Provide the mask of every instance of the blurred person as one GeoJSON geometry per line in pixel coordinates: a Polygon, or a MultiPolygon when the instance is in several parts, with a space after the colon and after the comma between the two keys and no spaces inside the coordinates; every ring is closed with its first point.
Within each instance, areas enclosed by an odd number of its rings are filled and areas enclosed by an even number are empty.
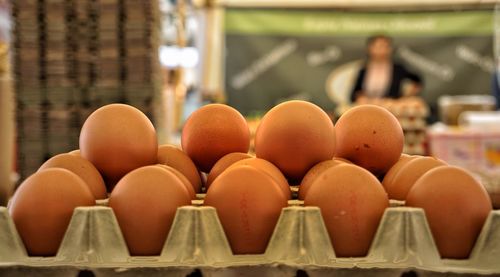
{"type": "Polygon", "coordinates": [[[359,71],[356,80],[355,85],[351,93],[351,101],[354,102],[363,98],[375,99],[380,98],[399,98],[403,96],[402,89],[402,82],[406,80],[411,80],[408,95],[416,95],[422,89],[422,80],[418,75],[413,73],[406,69],[403,65],[395,63],[392,58],[393,50],[392,39],[384,35],[376,35],[367,38],[367,60],[359,71]]]}

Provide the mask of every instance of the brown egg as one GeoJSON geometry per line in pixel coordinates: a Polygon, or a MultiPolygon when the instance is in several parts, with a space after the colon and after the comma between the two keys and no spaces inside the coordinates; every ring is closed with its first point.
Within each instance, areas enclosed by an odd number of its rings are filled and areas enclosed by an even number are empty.
{"type": "Polygon", "coordinates": [[[207,180],[205,186],[208,189],[210,185],[215,179],[217,177],[225,170],[231,165],[236,162],[243,159],[252,158],[250,154],[238,152],[234,152],[226,155],[217,161],[210,171],[208,175],[207,176],[207,180]]]}
{"type": "Polygon", "coordinates": [[[387,196],[380,183],[375,176],[363,168],[349,164],[342,164],[328,168],[314,181],[305,197],[304,205],[309,206],[319,206],[335,252],[338,257],[351,257],[366,256],[376,232],[381,218],[386,208],[389,207],[389,201],[387,196]]]}
{"type": "Polygon", "coordinates": [[[40,167],[38,171],[44,170],[48,168],[63,168],[69,170],[77,175],[85,182],[96,199],[103,199],[107,198],[106,187],[103,179],[98,171],[92,163],[78,155],[73,154],[69,153],[63,153],[55,156],[48,160],[40,167]]]}
{"type": "Polygon", "coordinates": [[[180,149],[172,145],[167,144],[159,146],[158,151],[158,163],[173,167],[181,173],[187,178],[194,188],[195,192],[201,192],[202,183],[201,179],[200,174],[193,161],[189,157],[189,156],[180,149]]]}
{"type": "Polygon", "coordinates": [[[196,193],[193,188],[191,184],[187,178],[184,175],[174,168],[166,165],[160,164],[156,165],[169,171],[175,175],[183,184],[186,188],[189,194],[191,199],[196,199],[196,193]]]}
{"type": "Polygon", "coordinates": [[[333,157],[332,160],[337,161],[344,162],[349,164],[353,164],[352,162],[344,158],[338,157],[333,157]]]}
{"type": "Polygon", "coordinates": [[[191,204],[189,194],[186,188],[175,174],[159,166],[146,166],[135,170],[129,173],[120,180],[111,194],[109,200],[109,206],[113,209],[131,255],[158,255],[160,254],[169,232],[178,207],[191,204]]]}
{"type": "Polygon", "coordinates": [[[403,149],[404,137],[402,129],[398,121],[390,112],[383,108],[372,105],[361,105],[350,109],[340,117],[335,126],[336,130],[337,146],[335,156],[348,159],[354,163],[365,168],[377,176],[382,176],[397,162],[401,155],[403,149]]]}
{"type": "Polygon", "coordinates": [[[76,150],[74,150],[67,153],[71,154],[80,156],[81,154],[80,155],[80,150],[78,149],[76,150]]]}
{"type": "Polygon", "coordinates": [[[333,158],[335,151],[335,132],[333,123],[325,112],[319,107],[311,103],[303,101],[288,101],[276,106],[266,113],[256,131],[255,140],[255,149],[257,157],[265,159],[269,161],[278,167],[288,179],[300,180],[311,167],[319,162],[333,158]]]}
{"type": "Polygon", "coordinates": [[[211,104],[202,107],[193,113],[187,120],[183,128],[181,140],[182,148],[194,162],[201,171],[205,172],[209,172],[214,164],[225,155],[234,152],[248,152],[250,144],[250,132],[245,119],[238,111],[229,106],[221,104],[211,104]]]}
{"type": "Polygon", "coordinates": [[[388,170],[383,179],[382,185],[385,187],[391,187],[393,184],[393,180],[396,175],[400,171],[402,167],[408,163],[409,161],[422,156],[413,156],[405,154],[401,154],[400,159],[388,170]]]}
{"type": "MultiPolygon", "coordinates": [[[[142,166],[154,164],[157,162],[157,139],[154,127],[147,117],[139,110],[131,106],[122,104],[110,104],[102,107],[93,112],[86,120],[81,130],[80,137],[80,147],[81,155],[92,163],[101,173],[111,180],[118,180],[128,172],[142,166]]],[[[108,190],[113,189],[108,186],[108,190]]]]}
{"type": "Polygon", "coordinates": [[[412,159],[402,166],[398,173],[394,176],[391,183],[384,186],[384,187],[388,194],[390,199],[405,200],[408,193],[411,188],[416,182],[420,177],[430,170],[434,168],[439,166],[443,166],[447,165],[444,161],[437,159],[433,157],[416,157],[418,158],[412,159]]]}
{"type": "Polygon", "coordinates": [[[229,168],[220,175],[212,184],[207,192],[204,204],[215,207],[219,218],[231,247],[234,254],[260,254],[265,252],[268,243],[283,208],[287,206],[287,200],[269,175],[253,167],[244,165],[232,168],[229,168]]]}
{"type": "Polygon", "coordinates": [[[429,171],[420,178],[417,181],[408,194],[406,202],[407,206],[423,208],[437,247],[442,258],[463,259],[468,257],[488,215],[492,209],[491,201],[484,187],[468,173],[464,170],[457,167],[445,166],[440,166],[429,171]]]}
{"type": "Polygon", "coordinates": [[[16,226],[16,228],[24,244],[29,255],[34,256],[54,256],[57,252],[72,216],[75,208],[81,206],[91,206],[95,204],[95,199],[90,190],[83,180],[75,174],[68,170],[60,168],[52,168],[37,172],[26,179],[19,187],[13,197],[9,206],[9,212],[16,226]]]}
{"type": "Polygon", "coordinates": [[[252,158],[244,159],[236,162],[231,165],[228,169],[243,165],[251,166],[259,170],[261,170],[270,176],[275,182],[283,193],[286,198],[289,199],[291,198],[291,191],[286,178],[276,166],[266,160],[258,158],[252,158]]]}
{"type": "Polygon", "coordinates": [[[307,192],[312,184],[320,174],[329,168],[337,165],[347,163],[342,159],[334,159],[330,160],[327,160],[319,163],[312,167],[307,173],[302,180],[300,184],[298,195],[298,199],[302,200],[306,197],[307,192]]]}

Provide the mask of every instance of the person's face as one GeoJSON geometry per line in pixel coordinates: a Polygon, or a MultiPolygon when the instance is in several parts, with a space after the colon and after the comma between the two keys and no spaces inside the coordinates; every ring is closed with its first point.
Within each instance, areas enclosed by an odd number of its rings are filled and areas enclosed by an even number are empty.
{"type": "Polygon", "coordinates": [[[389,59],[392,51],[392,47],[390,43],[387,39],[381,38],[377,38],[370,44],[368,50],[370,58],[376,60],[384,60],[389,59]]]}

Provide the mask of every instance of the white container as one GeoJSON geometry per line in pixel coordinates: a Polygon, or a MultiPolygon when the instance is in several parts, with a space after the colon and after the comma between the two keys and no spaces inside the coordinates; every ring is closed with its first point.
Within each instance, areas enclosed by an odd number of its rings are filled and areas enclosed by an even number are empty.
{"type": "Polygon", "coordinates": [[[431,155],[443,160],[452,165],[463,167],[472,171],[478,171],[485,172],[489,171],[493,172],[500,171],[500,129],[484,128],[466,128],[450,127],[440,124],[435,124],[427,131],[430,153],[431,155]]]}
{"type": "Polygon", "coordinates": [[[442,96],[438,99],[438,103],[440,119],[442,122],[448,125],[458,125],[458,119],[462,112],[471,111],[491,111],[495,110],[496,106],[496,102],[494,97],[489,95],[468,95],[450,96],[442,96]]]}

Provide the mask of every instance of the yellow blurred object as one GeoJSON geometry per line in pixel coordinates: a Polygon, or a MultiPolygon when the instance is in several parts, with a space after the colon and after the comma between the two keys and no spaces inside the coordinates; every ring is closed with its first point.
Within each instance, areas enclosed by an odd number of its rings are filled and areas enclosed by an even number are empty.
{"type": "Polygon", "coordinates": [[[493,165],[498,166],[500,165],[500,153],[499,149],[486,149],[485,151],[485,155],[488,162],[493,165]]]}
{"type": "Polygon", "coordinates": [[[9,70],[8,55],[8,48],[9,48],[8,44],[4,42],[0,42],[0,76],[6,76],[9,70]]]}
{"type": "MultiPolygon", "coordinates": [[[[8,200],[12,194],[14,189],[14,182],[12,181],[14,149],[14,141],[15,137],[14,132],[14,114],[15,108],[14,101],[14,94],[12,85],[12,81],[10,77],[9,56],[9,44],[4,41],[0,41],[0,131],[0,198],[0,206],[5,206],[8,200]]],[[[0,4],[5,5],[5,1],[0,0],[0,4]]]]}

